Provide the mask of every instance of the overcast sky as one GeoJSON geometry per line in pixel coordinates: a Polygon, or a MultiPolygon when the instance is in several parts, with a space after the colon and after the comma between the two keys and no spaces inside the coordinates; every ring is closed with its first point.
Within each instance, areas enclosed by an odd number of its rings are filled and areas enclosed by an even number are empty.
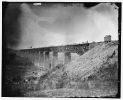
{"type": "Polygon", "coordinates": [[[36,5],[25,3],[21,3],[23,4],[12,4],[8,5],[8,7],[6,11],[5,21],[6,29],[9,31],[6,31],[8,43],[8,46],[20,49],[23,48],[27,48],[31,46],[34,47],[43,47],[53,45],[57,45],[68,44],[86,42],[88,39],[88,42],[99,41],[103,41],[105,35],[111,35],[113,40],[117,40],[118,38],[118,9],[114,9],[115,5],[110,5],[106,3],[101,3],[93,7],[89,8],[83,7],[85,6],[81,3],[80,7],[77,6],[77,2],[76,4],[72,4],[73,6],[66,7],[65,8],[63,4],[44,4],[36,6],[36,5]]]}

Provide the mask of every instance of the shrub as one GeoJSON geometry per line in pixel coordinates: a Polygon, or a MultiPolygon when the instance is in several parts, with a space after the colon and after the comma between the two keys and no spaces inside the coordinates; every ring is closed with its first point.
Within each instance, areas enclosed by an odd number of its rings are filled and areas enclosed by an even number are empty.
{"type": "Polygon", "coordinates": [[[74,87],[77,89],[88,89],[89,87],[88,82],[87,81],[83,82],[85,81],[81,82],[77,82],[76,86],[74,87]]]}
{"type": "Polygon", "coordinates": [[[67,87],[71,89],[75,89],[77,85],[77,83],[75,82],[71,82],[73,81],[69,82],[69,83],[67,87]]]}
{"type": "Polygon", "coordinates": [[[63,88],[64,84],[64,82],[60,79],[59,79],[57,84],[56,85],[57,90],[58,89],[63,88]]]}

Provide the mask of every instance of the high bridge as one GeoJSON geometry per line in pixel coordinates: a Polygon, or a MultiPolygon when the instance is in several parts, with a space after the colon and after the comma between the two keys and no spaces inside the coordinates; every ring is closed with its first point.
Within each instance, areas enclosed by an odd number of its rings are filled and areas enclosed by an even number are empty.
{"type": "Polygon", "coordinates": [[[119,42],[117,40],[113,41],[111,40],[111,36],[109,35],[108,35],[104,37],[104,41],[100,42],[85,43],[77,44],[62,45],[58,46],[54,46],[44,47],[36,48],[24,49],[18,50],[14,50],[14,53],[16,53],[16,55],[27,58],[30,61],[35,64],[36,63],[40,64],[39,65],[43,63],[44,65],[42,66],[46,67],[44,68],[48,70],[54,68],[56,65],[57,67],[58,61],[58,54],[59,52],[63,52],[64,54],[64,64],[65,64],[71,61],[71,53],[77,53],[78,55],[82,55],[89,50],[95,46],[99,44],[101,44],[110,42],[117,42],[115,43],[119,42]],[[52,59],[50,59],[50,53],[52,53],[52,59]]]}
{"type": "MultiPolygon", "coordinates": [[[[37,48],[32,48],[26,49],[16,50],[16,55],[27,58],[33,63],[39,63],[37,64],[44,63],[45,70],[46,69],[51,69],[55,67],[58,63],[58,54],[59,52],[63,52],[64,54],[64,64],[65,64],[71,61],[71,53],[78,53],[76,54],[81,55],[83,54],[93,47],[95,47],[93,46],[97,43],[95,42],[91,43],[75,44],[66,45],[54,46],[45,47],[37,48]],[[52,51],[52,60],[51,62],[50,56],[49,56],[52,51]]],[[[100,43],[102,43],[101,41],[100,43]]]]}

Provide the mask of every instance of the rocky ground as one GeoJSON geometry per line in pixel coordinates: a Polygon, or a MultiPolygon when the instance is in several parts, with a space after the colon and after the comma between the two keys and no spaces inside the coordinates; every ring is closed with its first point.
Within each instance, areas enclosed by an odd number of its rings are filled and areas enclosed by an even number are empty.
{"type": "Polygon", "coordinates": [[[118,62],[118,43],[114,42],[100,44],[91,49],[87,52],[81,56],[73,60],[69,63],[65,65],[61,64],[57,65],[56,67],[51,70],[47,71],[41,67],[33,65],[33,64],[26,59],[20,57],[16,57],[16,59],[13,59],[9,60],[5,67],[5,82],[6,92],[5,90],[6,95],[4,96],[14,96],[19,97],[17,96],[28,97],[116,97],[118,93],[118,67],[119,69],[118,62]]]}

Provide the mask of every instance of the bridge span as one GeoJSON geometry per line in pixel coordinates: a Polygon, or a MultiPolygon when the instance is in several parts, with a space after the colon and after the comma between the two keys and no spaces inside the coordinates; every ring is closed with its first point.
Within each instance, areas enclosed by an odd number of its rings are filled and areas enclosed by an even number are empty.
{"type": "MultiPolygon", "coordinates": [[[[38,48],[34,48],[26,49],[16,50],[16,55],[27,58],[33,63],[39,63],[39,67],[40,65],[40,63],[44,63],[45,70],[46,68],[47,70],[50,69],[54,68],[58,63],[58,54],[59,52],[63,52],[64,54],[64,64],[65,64],[71,61],[71,53],[77,53],[78,55],[82,55],[86,52],[93,47],[94,47],[95,43],[94,41],[94,43],[90,43],[78,44],[64,45],[56,46],[44,47],[38,48]],[[52,52],[52,62],[49,56],[50,52],[52,52]]],[[[102,43],[101,41],[100,43],[102,43]]]]}

